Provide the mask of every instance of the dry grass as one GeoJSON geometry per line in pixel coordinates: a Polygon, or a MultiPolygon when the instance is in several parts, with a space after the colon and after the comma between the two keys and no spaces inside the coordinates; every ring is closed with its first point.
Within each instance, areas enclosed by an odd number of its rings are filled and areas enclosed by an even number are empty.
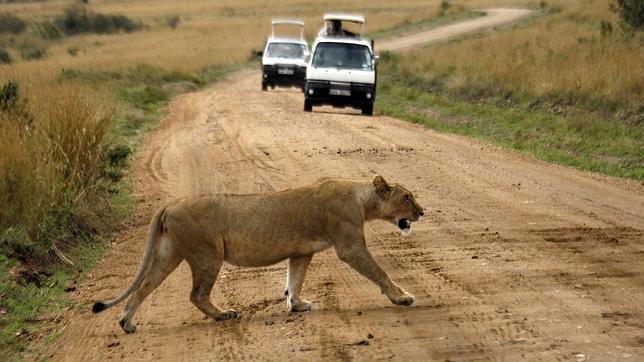
{"type": "Polygon", "coordinates": [[[103,192],[101,180],[107,159],[106,133],[112,116],[105,108],[85,96],[86,90],[68,85],[60,85],[32,87],[25,81],[20,89],[22,102],[27,101],[22,112],[0,111],[0,204],[5,205],[0,212],[0,252],[15,256],[28,264],[35,266],[46,265],[53,253],[52,248],[59,242],[62,249],[71,237],[83,234],[84,228],[97,227],[95,223],[90,226],[88,219],[106,209],[99,206],[103,192]]]}
{"type": "Polygon", "coordinates": [[[643,37],[636,35],[634,39],[624,40],[616,24],[617,16],[609,11],[608,4],[602,0],[583,1],[560,1],[552,5],[562,8],[560,13],[537,18],[527,26],[512,30],[431,47],[411,53],[404,59],[404,70],[412,74],[422,74],[427,80],[444,89],[473,96],[499,96],[531,101],[538,99],[551,103],[573,104],[595,111],[627,110],[640,113],[644,98],[644,56],[643,37]],[[611,36],[603,37],[600,33],[601,20],[614,22],[615,30],[611,36]]]}
{"type": "MultiPolygon", "coordinates": [[[[215,64],[222,65],[246,62],[252,49],[260,49],[266,36],[270,30],[270,19],[274,17],[298,17],[306,22],[306,35],[311,40],[322,25],[322,14],[331,11],[341,11],[361,13],[367,17],[366,31],[375,31],[401,23],[418,21],[436,14],[440,1],[405,0],[396,2],[359,0],[340,4],[336,2],[291,0],[269,3],[257,0],[237,1],[215,1],[199,0],[187,2],[168,0],[150,0],[134,1],[120,0],[116,1],[91,1],[91,9],[97,13],[126,15],[147,25],[147,30],[126,34],[88,35],[66,38],[51,44],[48,58],[36,61],[20,62],[11,66],[15,72],[23,74],[36,74],[40,79],[57,77],[61,69],[118,69],[144,63],[184,71],[194,71],[206,66],[215,64]],[[179,15],[182,23],[174,30],[167,25],[167,17],[179,15]],[[77,56],[68,55],[68,48],[78,48],[77,56]]],[[[76,1],[48,1],[44,2],[0,5],[0,12],[10,12],[30,21],[40,21],[57,15],[76,1]]]]}

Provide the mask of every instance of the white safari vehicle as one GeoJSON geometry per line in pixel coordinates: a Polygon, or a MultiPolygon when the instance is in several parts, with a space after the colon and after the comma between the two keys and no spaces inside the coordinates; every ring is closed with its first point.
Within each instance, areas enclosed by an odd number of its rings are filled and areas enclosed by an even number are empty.
{"type": "Polygon", "coordinates": [[[335,107],[344,107],[348,106],[361,109],[362,114],[372,115],[376,92],[376,63],[377,57],[374,52],[372,41],[362,37],[364,17],[356,15],[340,14],[325,14],[325,27],[320,31],[312,49],[312,55],[307,66],[306,77],[304,111],[312,111],[312,106],[321,105],[331,105],[335,107]],[[359,32],[351,32],[343,28],[343,24],[352,23],[359,28],[359,32]]]}
{"type": "Polygon", "coordinates": [[[278,19],[272,20],[272,31],[271,35],[267,40],[262,55],[262,90],[267,90],[269,85],[272,89],[276,86],[296,86],[303,89],[305,80],[306,67],[309,54],[308,44],[304,38],[304,23],[298,20],[278,19]],[[300,38],[281,36],[276,36],[276,26],[292,26],[299,27],[300,38]]]}

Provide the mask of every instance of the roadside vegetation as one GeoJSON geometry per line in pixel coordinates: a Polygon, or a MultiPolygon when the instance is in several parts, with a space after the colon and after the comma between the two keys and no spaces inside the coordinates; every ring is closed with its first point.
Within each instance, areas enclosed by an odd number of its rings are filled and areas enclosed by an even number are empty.
{"type": "MultiPolygon", "coordinates": [[[[0,211],[0,352],[7,359],[36,359],[46,355],[47,346],[56,339],[66,308],[80,308],[69,297],[106,248],[105,243],[136,204],[130,195],[127,171],[142,134],[154,128],[168,102],[177,94],[201,88],[221,78],[229,71],[248,64],[250,53],[261,46],[270,27],[269,19],[275,15],[294,13],[307,21],[307,36],[312,37],[322,25],[321,16],[328,9],[296,1],[288,1],[269,8],[257,0],[241,2],[197,0],[188,6],[169,0],[158,0],[152,9],[148,2],[127,1],[99,2],[82,5],[75,1],[49,1],[0,3],[0,18],[4,20],[0,29],[0,196],[4,211],[0,211]]],[[[360,0],[336,10],[365,13],[374,31],[403,23],[416,24],[437,14],[438,8],[417,0],[386,5],[360,0]]]]}
{"type": "Polygon", "coordinates": [[[644,68],[641,61],[644,57],[644,34],[621,17],[619,10],[603,1],[542,3],[539,16],[497,32],[468,37],[442,44],[437,44],[401,55],[383,54],[380,71],[378,111],[423,124],[433,128],[484,139],[545,160],[614,176],[644,180],[643,124],[644,120],[644,68]]]}

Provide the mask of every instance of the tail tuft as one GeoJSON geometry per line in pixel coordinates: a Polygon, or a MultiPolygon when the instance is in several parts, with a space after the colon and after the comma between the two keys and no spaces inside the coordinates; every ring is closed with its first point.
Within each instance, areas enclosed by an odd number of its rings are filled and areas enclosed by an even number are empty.
{"type": "Polygon", "coordinates": [[[106,309],[106,304],[102,302],[97,302],[93,305],[92,310],[92,312],[95,313],[99,313],[106,309]]]}

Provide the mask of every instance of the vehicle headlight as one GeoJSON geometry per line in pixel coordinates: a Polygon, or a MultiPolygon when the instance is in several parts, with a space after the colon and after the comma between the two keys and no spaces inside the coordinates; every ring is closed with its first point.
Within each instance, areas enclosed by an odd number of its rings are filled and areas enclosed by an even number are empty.
{"type": "Polygon", "coordinates": [[[372,94],[369,92],[366,93],[366,98],[369,99],[373,98],[372,97],[372,94]]]}
{"type": "Polygon", "coordinates": [[[314,93],[314,90],[311,88],[308,89],[308,94],[311,95],[315,94],[314,93]]]}

